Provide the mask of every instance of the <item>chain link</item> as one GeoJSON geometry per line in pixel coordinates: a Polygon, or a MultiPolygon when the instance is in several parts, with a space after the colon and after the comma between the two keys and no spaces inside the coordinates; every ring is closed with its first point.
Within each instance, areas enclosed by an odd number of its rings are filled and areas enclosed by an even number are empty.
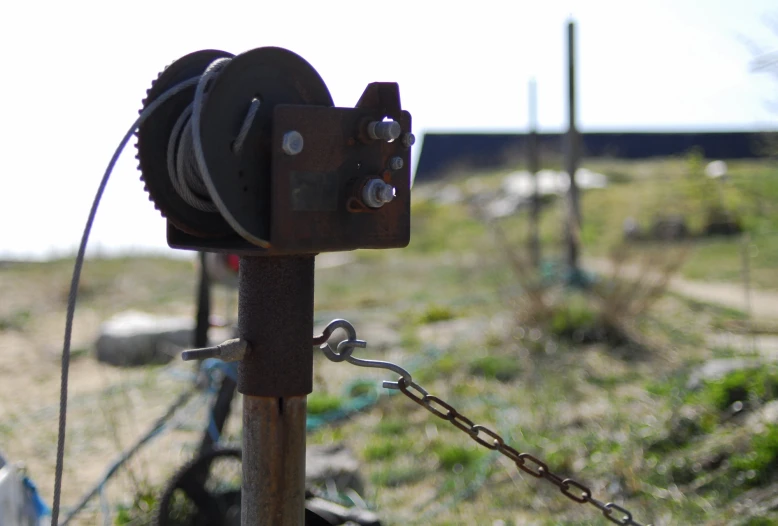
{"type": "Polygon", "coordinates": [[[383,368],[393,371],[401,375],[397,382],[383,382],[384,388],[399,389],[405,396],[437,417],[448,422],[465,433],[478,444],[491,450],[497,451],[513,462],[518,469],[538,479],[543,479],[558,487],[561,493],[574,502],[581,504],[589,504],[599,510],[608,521],[625,526],[644,526],[633,518],[632,513],[623,507],[611,502],[605,503],[593,497],[591,489],[575,479],[562,477],[552,472],[546,463],[529,453],[522,453],[505,443],[504,438],[496,432],[485,426],[476,424],[443,399],[429,393],[414,381],[410,373],[393,363],[359,359],[354,358],[351,354],[355,347],[366,347],[366,342],[356,339],[356,331],[350,323],[344,320],[335,320],[328,325],[320,336],[314,337],[314,345],[320,344],[327,358],[335,362],[345,360],[357,366],[383,368]],[[336,328],[343,328],[348,334],[349,338],[339,343],[337,349],[340,353],[333,351],[327,341],[336,328]]]}

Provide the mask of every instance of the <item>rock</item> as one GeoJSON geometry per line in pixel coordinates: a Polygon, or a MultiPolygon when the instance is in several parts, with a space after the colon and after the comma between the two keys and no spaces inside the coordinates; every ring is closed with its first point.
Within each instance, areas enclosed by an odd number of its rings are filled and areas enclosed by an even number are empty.
{"type": "Polygon", "coordinates": [[[752,360],[746,359],[734,358],[732,359],[714,359],[707,362],[697,369],[693,371],[687,383],[687,388],[693,390],[699,388],[704,382],[717,380],[734,371],[758,367],[761,363],[757,360],[752,360]]]}
{"type": "MultiPolygon", "coordinates": [[[[307,500],[305,505],[306,509],[314,513],[328,524],[337,524],[365,526],[380,526],[380,522],[378,516],[370,510],[357,508],[347,508],[339,504],[315,497],[307,500]]],[[[306,519],[306,524],[310,523],[306,519]]]]}
{"type": "Polygon", "coordinates": [[[751,415],[749,415],[746,425],[758,432],[759,428],[766,424],[773,425],[778,424],[778,400],[773,400],[768,402],[751,415]]]}
{"type": "Polygon", "coordinates": [[[629,217],[624,220],[622,229],[623,233],[624,239],[628,241],[636,241],[642,239],[643,235],[641,231],[640,227],[637,221],[633,217],[629,217]]]}
{"type": "Polygon", "coordinates": [[[306,486],[313,486],[328,487],[334,484],[338,493],[344,493],[350,488],[362,496],[364,489],[364,484],[358,472],[359,462],[350,450],[341,444],[334,444],[329,446],[313,445],[308,446],[306,450],[306,486]]]}
{"type": "Polygon", "coordinates": [[[707,177],[716,179],[724,177],[727,175],[728,169],[726,162],[719,160],[715,160],[707,164],[705,168],[705,173],[707,177]]]}
{"type": "Polygon", "coordinates": [[[101,326],[99,336],[95,344],[96,359],[100,362],[118,366],[135,366],[152,364],[167,363],[181,350],[191,345],[194,327],[194,319],[187,317],[163,317],[136,311],[126,311],[115,316],[101,326]]]}

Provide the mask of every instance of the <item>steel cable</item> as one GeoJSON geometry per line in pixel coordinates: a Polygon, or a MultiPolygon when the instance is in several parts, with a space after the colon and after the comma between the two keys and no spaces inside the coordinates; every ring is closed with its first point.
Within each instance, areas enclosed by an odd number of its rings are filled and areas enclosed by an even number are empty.
{"type": "Polygon", "coordinates": [[[85,257],[85,252],[98,207],[111,174],[120,155],[135,132],[152,113],[170,98],[184,90],[197,85],[199,77],[185,81],[175,86],[161,95],[144,109],[120,142],[109,162],[96,192],[84,229],[75,261],[67,303],[63,349],[61,361],[61,377],[58,433],[55,476],[51,521],[52,526],[58,526],[64,458],[69,367],[71,352],[71,342],[73,322],[81,273],[85,257]]]}
{"type": "MultiPolygon", "coordinates": [[[[200,116],[211,82],[232,59],[222,58],[212,62],[201,75],[182,82],[167,90],[142,110],[139,116],[118,145],[106,168],[93,201],[82,236],[76,258],[68,296],[63,349],[61,364],[61,377],[58,434],[51,525],[57,526],[60,508],[66,425],[68,383],[72,329],[79,283],[87,245],[98,207],[108,181],[117,161],[130,139],[141,125],[164,103],[185,89],[195,87],[194,99],[178,119],[168,143],[167,160],[168,172],[176,192],[191,206],[201,211],[218,212],[217,207],[210,198],[203,174],[209,175],[200,137],[200,116]]],[[[248,133],[261,103],[258,99],[253,99],[251,103],[233,146],[233,151],[237,154],[241,153],[248,133]]]]}

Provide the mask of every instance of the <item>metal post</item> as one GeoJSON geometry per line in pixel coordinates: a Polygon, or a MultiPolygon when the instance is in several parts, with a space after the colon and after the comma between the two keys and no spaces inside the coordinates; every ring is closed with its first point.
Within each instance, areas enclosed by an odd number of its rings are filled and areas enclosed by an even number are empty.
{"type": "Polygon", "coordinates": [[[529,248],[532,265],[538,269],[540,265],[539,222],[540,205],[537,173],[539,169],[539,158],[537,128],[537,113],[536,84],[535,79],[531,79],[529,83],[529,128],[527,154],[527,168],[531,175],[533,184],[533,192],[530,205],[529,238],[529,248]]]}
{"type": "Polygon", "coordinates": [[[575,59],[575,24],[571,19],[568,23],[567,41],[568,47],[568,114],[569,124],[565,142],[565,162],[566,170],[569,175],[570,184],[567,197],[568,209],[566,227],[567,262],[572,279],[578,274],[578,269],[581,217],[579,198],[579,191],[575,177],[578,166],[578,135],[576,127],[575,59]]]}
{"type": "Polygon", "coordinates": [[[277,256],[273,257],[241,257],[239,280],[239,336],[248,342],[250,348],[239,365],[238,389],[243,395],[243,476],[241,518],[241,526],[302,526],[304,522],[305,475],[306,395],[311,392],[313,372],[313,322],[314,256],[277,256]]]}
{"type": "Polygon", "coordinates": [[[750,252],[751,238],[749,233],[744,233],[741,237],[741,249],[742,273],[744,292],[745,307],[747,319],[747,329],[749,333],[752,353],[756,353],[757,349],[755,333],[753,329],[753,319],[751,293],[750,272],[750,260],[751,254],[750,252]]]}
{"type": "Polygon", "coordinates": [[[307,405],[305,396],[279,398],[244,396],[243,429],[243,495],[241,513],[243,526],[256,525],[300,526],[304,524],[305,485],[306,411],[307,405]]]}
{"type": "Polygon", "coordinates": [[[195,348],[202,348],[208,346],[208,331],[210,324],[210,281],[208,273],[206,252],[199,252],[200,273],[198,285],[197,302],[196,324],[193,344],[195,348]]]}

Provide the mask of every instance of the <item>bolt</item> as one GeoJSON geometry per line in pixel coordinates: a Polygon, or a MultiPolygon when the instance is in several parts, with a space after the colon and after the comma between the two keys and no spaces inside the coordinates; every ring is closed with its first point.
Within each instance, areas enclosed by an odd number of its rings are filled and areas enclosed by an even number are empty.
{"type": "Polygon", "coordinates": [[[404,160],[400,157],[392,157],[389,162],[389,165],[390,169],[395,171],[398,170],[402,169],[404,165],[404,160]]]}
{"type": "Polygon", "coordinates": [[[409,148],[414,145],[416,140],[415,136],[411,133],[406,133],[403,135],[402,142],[403,146],[407,148],[409,148]]]}
{"type": "Polygon", "coordinates": [[[369,137],[375,140],[381,140],[389,142],[396,140],[401,135],[401,127],[399,123],[392,120],[386,121],[376,121],[369,123],[367,129],[369,137]]]}
{"type": "Polygon", "coordinates": [[[395,196],[395,188],[391,185],[386,183],[380,179],[371,179],[365,186],[362,193],[363,202],[370,208],[379,208],[393,200],[395,196]]]}
{"type": "Polygon", "coordinates": [[[303,136],[298,132],[293,130],[285,133],[282,140],[282,149],[286,154],[291,156],[298,155],[303,149],[304,143],[303,136]]]}

